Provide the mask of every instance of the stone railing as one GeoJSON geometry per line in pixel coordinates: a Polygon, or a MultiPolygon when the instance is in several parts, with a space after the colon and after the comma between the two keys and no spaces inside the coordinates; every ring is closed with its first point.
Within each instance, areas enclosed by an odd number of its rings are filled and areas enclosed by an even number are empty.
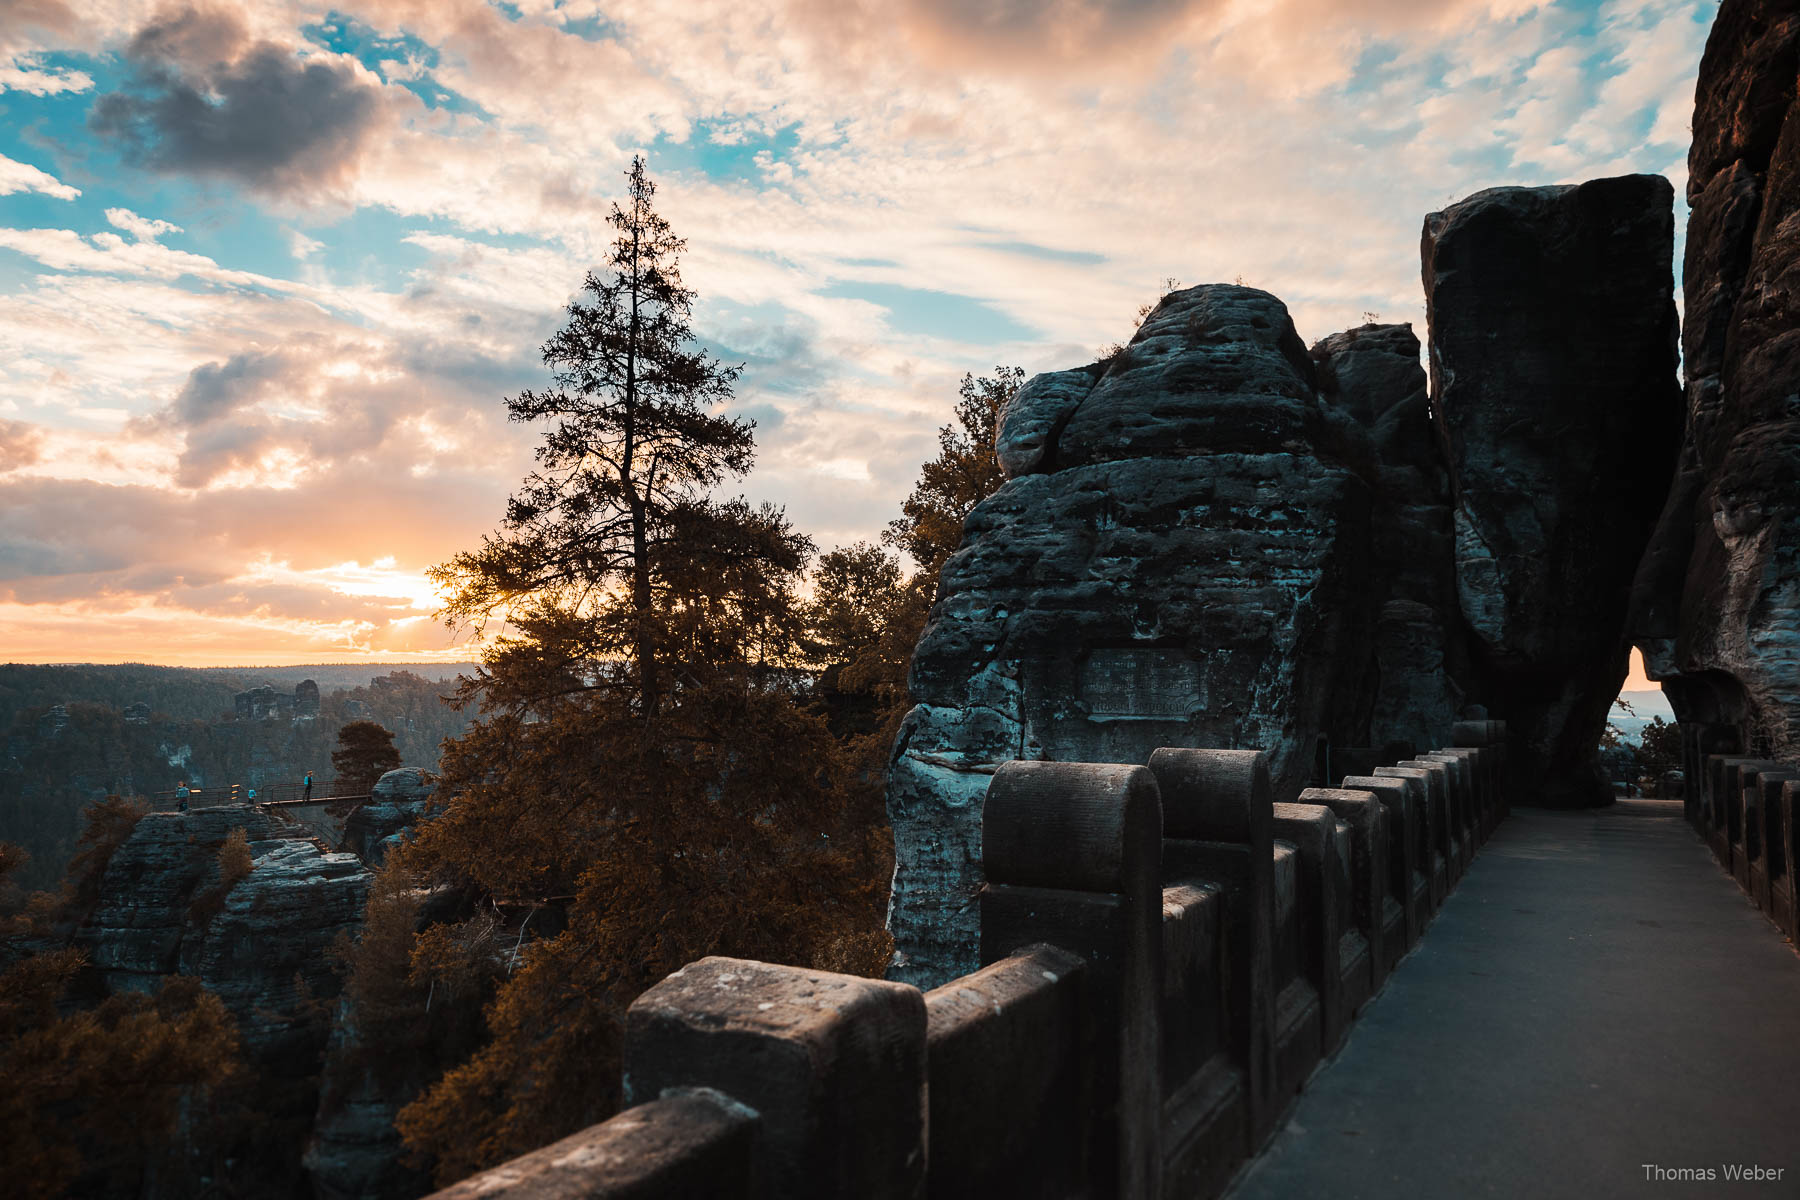
{"type": "Polygon", "coordinates": [[[1800,911],[1794,879],[1795,855],[1800,849],[1800,769],[1771,760],[1717,753],[1694,755],[1692,749],[1684,781],[1684,811],[1696,830],[1707,842],[1721,866],[1783,933],[1800,944],[1800,911]]]}
{"type": "Polygon", "coordinates": [[[437,1193],[438,1200],[544,1197],[957,1197],[992,1195],[1147,1198],[1215,1196],[1273,1131],[1286,1107],[1411,946],[1507,807],[1500,786],[1504,727],[1495,721],[1458,724],[1455,748],[1414,757],[1275,804],[1260,751],[1161,749],[1144,766],[1023,761],[1002,765],[985,795],[980,970],[925,993],[909,985],[719,957],[699,960],[646,991],[628,1011],[623,1112],[610,1120],[437,1193]]]}

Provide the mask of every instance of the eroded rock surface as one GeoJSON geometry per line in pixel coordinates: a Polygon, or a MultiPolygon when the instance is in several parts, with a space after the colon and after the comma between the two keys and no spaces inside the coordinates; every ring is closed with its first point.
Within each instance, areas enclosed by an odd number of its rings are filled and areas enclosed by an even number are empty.
{"type": "Polygon", "coordinates": [[[1427,219],[1423,253],[1434,349],[1430,388],[1410,326],[1371,324],[1323,339],[1308,354],[1277,298],[1253,289],[1212,284],[1167,295],[1116,358],[1028,380],[998,421],[995,452],[1009,480],[970,515],[911,665],[912,708],[896,741],[887,792],[897,855],[889,924],[897,942],[893,976],[928,987],[974,968],[981,803],[992,770],[1009,758],[1140,763],[1161,745],[1265,749],[1278,801],[1329,777],[1332,755],[1441,744],[1458,718],[1497,716],[1515,728],[1516,792],[1556,805],[1606,803],[1611,796],[1594,751],[1625,670],[1632,575],[1666,492],[1681,430],[1672,290],[1672,190],[1662,178],[1636,176],[1565,187],[1485,191],[1427,219]]]}
{"type": "Polygon", "coordinates": [[[1684,275],[1687,321],[1683,339],[1688,421],[1677,480],[1634,588],[1633,628],[1652,676],[1661,678],[1681,721],[1698,727],[1708,749],[1736,749],[1788,759],[1800,752],[1800,106],[1795,100],[1800,63],[1800,9],[1790,0],[1724,0],[1710,35],[1698,78],[1687,196],[1691,211],[1684,275]]]}
{"type": "Polygon", "coordinates": [[[404,767],[385,773],[373,786],[369,800],[359,805],[345,821],[342,848],[372,866],[378,866],[385,860],[387,853],[403,839],[406,833],[424,820],[435,786],[421,769],[404,767]]]}
{"type": "Polygon", "coordinates": [[[427,1173],[411,1166],[406,1148],[395,1126],[396,1114],[417,1091],[417,1086],[400,1089],[370,1069],[350,1070],[343,1064],[352,1057],[370,1057],[357,1043],[353,1014],[341,1013],[328,1050],[336,1070],[328,1071],[322,1087],[319,1113],[302,1159],[318,1200],[398,1200],[423,1194],[429,1185],[427,1173]]]}
{"type": "Polygon", "coordinates": [[[1513,763],[1520,792],[1561,807],[1609,803],[1612,795],[1595,756],[1607,711],[1628,666],[1626,620],[1632,578],[1663,503],[1680,438],[1681,405],[1676,373],[1677,322],[1672,293],[1672,189],[1660,176],[1630,176],[1567,186],[1486,190],[1425,219],[1424,278],[1431,332],[1432,399],[1448,453],[1460,614],[1470,633],[1473,664],[1488,709],[1513,730],[1513,763]]]}
{"type": "Polygon", "coordinates": [[[113,855],[101,880],[98,904],[78,935],[108,989],[154,991],[172,974],[192,975],[219,997],[237,1021],[244,1048],[258,1076],[258,1121],[272,1152],[293,1153],[288,1173],[298,1170],[298,1150],[317,1103],[317,1081],[338,983],[330,951],[338,937],[359,927],[368,892],[370,873],[353,855],[327,853],[312,841],[279,836],[279,827],[267,814],[251,806],[234,806],[145,815],[113,855]],[[221,877],[219,849],[235,829],[244,829],[252,857],[249,873],[227,887],[221,877]]]}
{"type": "Polygon", "coordinates": [[[945,565],[937,605],[912,661],[913,708],[896,743],[889,788],[897,861],[890,922],[899,947],[893,976],[927,986],[975,968],[981,800],[993,769],[1010,758],[1141,763],[1163,744],[1264,748],[1281,792],[1296,794],[1309,774],[1335,689],[1341,630],[1367,613],[1364,591],[1351,585],[1368,540],[1369,488],[1344,459],[1354,423],[1319,402],[1310,359],[1279,299],[1255,289],[1215,284],[1170,294],[1115,360],[1029,381],[1001,422],[998,443],[1010,480],[970,515],[962,547],[945,565]]]}
{"type": "Polygon", "coordinates": [[[197,975],[238,1016],[249,1044],[281,1040],[271,1021],[296,1007],[299,986],[323,995],[335,990],[326,952],[338,934],[359,924],[369,875],[353,855],[325,853],[312,841],[285,838],[265,812],[246,805],[146,815],[112,858],[102,879],[98,904],[80,934],[109,989],[153,991],[171,973],[197,975]],[[234,829],[245,830],[253,860],[250,874],[220,894],[219,849],[234,829]]]}
{"type": "Polygon", "coordinates": [[[1432,419],[1420,343],[1409,324],[1370,324],[1325,338],[1311,347],[1323,401],[1353,418],[1368,435],[1368,474],[1375,500],[1366,584],[1378,608],[1364,677],[1347,673],[1340,686],[1336,721],[1329,731],[1335,745],[1428,747],[1440,743],[1473,697],[1456,591],[1453,521],[1447,470],[1439,432],[1432,419]]]}
{"type": "Polygon", "coordinates": [[[90,945],[90,958],[111,990],[154,991],[166,976],[181,972],[183,944],[205,930],[190,926],[189,910],[202,891],[220,884],[218,850],[235,828],[245,830],[253,855],[277,845],[277,826],[263,811],[247,806],[196,809],[185,813],[150,813],[139,821],[130,838],[114,852],[102,879],[98,903],[81,932],[81,940],[90,945]]]}

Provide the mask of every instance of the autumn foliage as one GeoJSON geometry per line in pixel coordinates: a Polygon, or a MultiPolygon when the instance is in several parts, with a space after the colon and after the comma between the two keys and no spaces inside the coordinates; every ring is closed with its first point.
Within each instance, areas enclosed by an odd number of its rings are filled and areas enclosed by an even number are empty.
{"type": "MultiPolygon", "coordinates": [[[[345,982],[338,1037],[323,1088],[329,1098],[376,1094],[405,1101],[396,1123],[416,1164],[443,1184],[550,1142],[617,1110],[623,1014],[643,989],[698,957],[730,955],[871,975],[884,970],[892,945],[882,925],[893,854],[882,801],[886,755],[908,704],[905,670],[969,511],[1003,482],[992,448],[999,415],[1024,378],[1016,368],[964,379],[954,418],[881,547],[863,542],[820,555],[780,509],[719,493],[754,463],[753,423],[726,412],[736,371],[696,347],[677,257],[684,244],[653,209],[654,188],[638,160],[612,222],[617,236],[605,272],[590,274],[543,352],[551,383],[508,399],[509,416],[543,430],[535,466],[484,543],[436,568],[450,623],[483,639],[482,670],[459,693],[480,718],[444,748],[436,811],[377,871],[360,935],[336,947],[345,982]]],[[[245,1078],[233,1023],[217,998],[179,977],[154,996],[106,996],[76,950],[43,947],[0,964],[0,1172],[48,1196],[73,1188],[132,1195],[140,1173],[201,1180],[224,1147],[247,1144],[220,1105],[245,1078]]],[[[73,928],[92,907],[105,867],[145,810],[116,797],[94,806],[63,897],[32,907],[3,885],[20,856],[0,846],[0,916],[19,937],[73,928]]],[[[332,764],[340,777],[372,782],[400,762],[386,729],[367,721],[344,726],[332,764]]],[[[245,833],[236,829],[219,850],[217,884],[194,900],[204,920],[254,867],[245,833]]]]}
{"type": "Polygon", "coordinates": [[[214,1137],[225,1125],[217,1101],[242,1073],[235,1023],[217,998],[186,977],[172,977],[155,996],[111,995],[95,1007],[59,1017],[58,1006],[83,962],[79,951],[63,950],[30,957],[0,976],[0,1160],[23,1196],[59,1196],[84,1177],[109,1194],[132,1194],[135,1181],[157,1163],[191,1171],[225,1148],[214,1137]],[[187,1145],[175,1137],[178,1125],[190,1133],[187,1145]]]}
{"type": "Polygon", "coordinates": [[[444,1183],[608,1117],[619,1103],[619,1049],[624,1009],[646,986],[697,957],[722,953],[874,974],[884,967],[890,946],[881,921],[890,862],[884,833],[851,803],[865,783],[813,697],[805,578],[814,549],[779,509],[714,494],[722,483],[750,469],[754,448],[750,422],[721,413],[736,372],[694,347],[677,259],[682,244],[651,205],[654,188],[637,162],[629,174],[629,202],[613,212],[616,240],[606,273],[591,275],[543,352],[552,384],[508,400],[511,416],[544,428],[537,468],[509,503],[498,532],[437,570],[452,624],[493,633],[467,697],[483,714],[467,735],[447,745],[442,763],[444,810],[392,858],[376,891],[396,906],[351,954],[350,993],[355,1004],[444,1006],[481,1012],[486,1037],[422,1089],[398,1120],[407,1142],[444,1183]],[[436,915],[400,913],[401,876],[412,894],[433,896],[436,915]]]}
{"type": "Polygon", "coordinates": [[[882,535],[882,544],[902,552],[914,565],[908,574],[899,557],[877,545],[858,543],[823,554],[814,577],[814,599],[809,614],[815,660],[823,667],[818,688],[864,779],[865,805],[878,805],[888,754],[910,702],[905,675],[935,599],[943,566],[960,545],[963,525],[970,513],[1005,481],[993,447],[1002,412],[1023,383],[1023,370],[1001,366],[992,377],[964,376],[951,422],[938,429],[938,455],[921,466],[919,481],[882,535]]]}
{"type": "Polygon", "coordinates": [[[411,1152],[443,1184],[550,1142],[617,1110],[624,1010],[647,986],[703,955],[732,955],[870,975],[884,970],[892,944],[882,925],[893,856],[881,800],[886,756],[906,701],[905,668],[967,513],[1003,480],[992,451],[994,426],[1023,373],[964,379],[956,416],[884,547],[861,544],[825,553],[810,572],[815,550],[778,509],[715,494],[754,459],[751,423],[722,413],[736,372],[694,348],[676,255],[683,245],[651,206],[654,190],[638,161],[629,174],[629,202],[613,211],[616,239],[606,273],[591,274],[543,353],[551,384],[507,400],[510,416],[543,429],[536,465],[485,542],[436,569],[452,625],[486,635],[482,670],[463,692],[481,719],[443,751],[440,809],[378,875],[362,939],[344,951],[352,1025],[385,1075],[412,1098],[396,1122],[411,1152]]]}
{"type": "MultiPolygon", "coordinates": [[[[0,1191],[9,1196],[136,1195],[153,1175],[174,1186],[226,1173],[225,1154],[238,1130],[228,1095],[246,1080],[235,1023],[218,998],[187,977],[170,978],[155,995],[101,995],[84,975],[85,953],[39,931],[40,921],[12,927],[13,941],[0,945],[0,1051],[0,1191]]],[[[79,874],[73,874],[58,917],[92,891],[89,882],[143,814],[141,807],[110,799],[90,807],[79,874]]],[[[20,857],[0,845],[0,890],[20,857]]]]}

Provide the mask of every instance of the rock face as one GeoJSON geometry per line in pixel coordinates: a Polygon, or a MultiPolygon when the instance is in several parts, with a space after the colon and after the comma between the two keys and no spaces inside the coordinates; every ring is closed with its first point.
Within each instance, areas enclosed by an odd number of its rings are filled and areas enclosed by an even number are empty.
{"type": "Polygon", "coordinates": [[[1515,783],[1553,806],[1600,805],[1612,798],[1595,755],[1608,707],[1627,673],[1626,619],[1632,578],[1665,497],[1680,437],[1680,398],[1676,375],[1677,320],[1672,295],[1672,189],[1660,176],[1627,176],[1563,187],[1489,189],[1426,218],[1423,241],[1424,278],[1431,338],[1432,402],[1448,454],[1460,615],[1471,635],[1472,666],[1487,707],[1513,730],[1515,783]]]}
{"type": "Polygon", "coordinates": [[[399,844],[405,833],[423,821],[434,787],[423,770],[416,768],[400,768],[384,774],[372,788],[370,799],[357,807],[345,821],[342,848],[370,866],[379,866],[393,847],[399,844]]]}
{"type": "MultiPolygon", "coordinates": [[[[408,1059],[404,1049],[384,1044],[381,1057],[391,1061],[387,1070],[376,1070],[355,1005],[347,997],[340,1001],[329,1045],[316,1118],[303,1160],[319,1200],[396,1200],[421,1194],[428,1186],[428,1175],[408,1164],[406,1149],[395,1126],[397,1112],[431,1081],[430,1072],[416,1066],[394,1076],[391,1059],[408,1059]]],[[[344,824],[343,848],[374,868],[382,864],[389,852],[426,819],[435,785],[420,768],[402,768],[385,773],[372,789],[371,799],[356,807],[344,824]]],[[[416,1061],[434,1062],[430,1054],[419,1054],[416,1061]]],[[[429,1026],[422,1026],[417,1036],[429,1038],[429,1026]]]]}
{"type": "Polygon", "coordinates": [[[197,809],[184,813],[151,813],[141,819],[130,838],[114,854],[103,877],[98,904],[80,935],[91,947],[90,958],[111,990],[155,991],[170,974],[182,973],[184,943],[190,965],[204,941],[205,929],[189,921],[189,910],[200,893],[219,884],[218,851],[233,829],[245,829],[253,854],[275,847],[276,825],[264,812],[246,805],[197,809]]]}
{"type": "Polygon", "coordinates": [[[1339,720],[1329,731],[1336,746],[1407,744],[1415,750],[1441,741],[1473,696],[1463,626],[1458,613],[1454,555],[1455,538],[1447,470],[1439,434],[1433,423],[1418,339],[1409,325],[1370,324],[1325,338],[1312,347],[1322,399],[1355,420],[1368,437],[1367,472],[1375,499],[1366,583],[1377,606],[1372,645],[1364,678],[1346,672],[1335,708],[1339,720]]]}
{"type": "Polygon", "coordinates": [[[113,856],[101,880],[98,904],[78,935],[108,989],[154,991],[171,974],[191,975],[217,994],[237,1021],[245,1050],[258,1074],[260,1115],[271,1146],[292,1151],[295,1161],[284,1168],[293,1175],[305,1127],[310,1124],[317,1101],[317,1079],[329,1029],[330,1002],[339,990],[329,951],[339,935],[358,928],[369,887],[369,873],[353,855],[324,853],[314,842],[279,837],[272,818],[252,807],[234,806],[145,815],[113,856]],[[245,830],[253,860],[249,874],[222,891],[218,850],[234,829],[245,830]]]}
{"type": "Polygon", "coordinates": [[[1502,717],[1522,734],[1515,784],[1551,804],[1597,804],[1611,799],[1594,750],[1627,663],[1626,617],[1632,574],[1664,496],[1679,434],[1670,186],[1658,177],[1630,177],[1567,187],[1490,190],[1428,218],[1423,250],[1434,347],[1430,390],[1411,327],[1367,324],[1304,348],[1277,298],[1251,288],[1211,285],[1169,294],[1114,359],[1028,380],[1000,417],[995,450],[1008,481],[971,513],[911,665],[912,708],[895,743],[887,793],[897,852],[889,924],[897,945],[892,976],[929,987],[975,967],[981,802],[993,770],[1009,758],[1140,763],[1161,746],[1265,749],[1277,801],[1330,778],[1334,756],[1441,743],[1459,717],[1502,717]]]}
{"type": "Polygon", "coordinates": [[[319,1055],[328,1029],[323,1016],[295,1019],[315,1003],[337,993],[329,954],[339,933],[352,933],[359,927],[369,885],[368,873],[353,855],[324,853],[311,841],[283,840],[266,847],[253,845],[253,871],[226,894],[223,910],[209,922],[200,940],[184,939],[184,956],[195,968],[192,972],[238,1016],[249,1051],[264,1058],[283,1057],[302,1062],[319,1055]]]}
{"type": "Polygon", "coordinates": [[[368,889],[368,873],[352,855],[324,853],[311,841],[282,838],[268,815],[250,806],[223,806],[180,813],[149,813],[111,859],[101,884],[99,903],[81,932],[94,964],[111,990],[154,990],[171,973],[196,975],[238,1016],[248,1043],[275,1043],[285,1036],[268,1022],[294,1008],[300,986],[320,995],[335,990],[326,952],[339,932],[357,927],[368,889]],[[218,850],[234,828],[246,830],[253,863],[250,873],[209,906],[205,893],[220,886],[218,850]]]}
{"type": "Polygon", "coordinates": [[[1691,209],[1684,277],[1687,319],[1683,342],[1688,422],[1677,479],[1634,589],[1633,632],[1683,723],[1698,727],[1707,747],[1788,758],[1800,752],[1800,104],[1796,104],[1796,77],[1800,72],[1800,8],[1790,0],[1724,0],[1709,38],[1697,84],[1687,200],[1691,209]]]}
{"type": "Polygon", "coordinates": [[[327,1071],[321,1091],[319,1112],[302,1160],[317,1200],[401,1200],[423,1194],[429,1186],[428,1174],[408,1165],[406,1148],[394,1125],[398,1111],[418,1090],[418,1086],[399,1088],[367,1069],[351,1070],[344,1064],[360,1055],[353,1013],[340,1009],[328,1053],[334,1068],[327,1071]]]}
{"type": "Polygon", "coordinates": [[[234,695],[234,706],[240,720],[268,720],[316,717],[320,710],[320,693],[317,683],[312,680],[305,680],[298,684],[292,694],[277,691],[272,685],[266,683],[234,695]]]}
{"type": "Polygon", "coordinates": [[[37,738],[41,741],[51,741],[61,736],[68,727],[70,722],[67,706],[63,704],[54,704],[38,720],[35,727],[37,738]]]}
{"type": "Polygon", "coordinates": [[[1251,288],[1213,284],[1170,294],[1113,361],[1030,380],[1003,415],[996,443],[1009,480],[968,518],[962,547],[944,567],[939,596],[912,663],[913,708],[896,740],[888,796],[898,859],[889,919],[898,946],[893,977],[927,986],[975,968],[981,800],[993,769],[1010,758],[1142,763],[1160,745],[1264,748],[1281,792],[1296,793],[1311,774],[1342,666],[1336,651],[1347,626],[1362,634],[1372,617],[1359,578],[1368,540],[1369,488],[1347,460],[1360,435],[1350,417],[1322,405],[1313,387],[1314,366],[1279,299],[1251,288]]]}

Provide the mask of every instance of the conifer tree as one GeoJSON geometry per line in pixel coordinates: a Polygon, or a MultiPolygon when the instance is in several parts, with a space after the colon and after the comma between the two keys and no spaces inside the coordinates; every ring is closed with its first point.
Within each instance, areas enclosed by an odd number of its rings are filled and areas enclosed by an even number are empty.
{"type": "Polygon", "coordinates": [[[691,669],[693,656],[782,655],[790,586],[812,549],[776,509],[713,499],[712,490],[753,463],[753,422],[712,411],[730,399],[739,368],[724,365],[695,344],[690,318],[694,295],[682,282],[678,257],[685,244],[651,205],[655,189],[638,157],[628,173],[628,202],[609,217],[616,234],[604,275],[589,273],[564,325],[542,348],[555,386],[523,391],[506,402],[511,420],[548,424],[531,476],[509,501],[501,531],[433,572],[448,594],[446,615],[453,624],[471,624],[505,613],[526,645],[536,642],[558,660],[591,668],[579,678],[540,679],[544,692],[488,662],[501,702],[524,707],[571,687],[607,690],[646,719],[658,717],[674,658],[691,669]]]}
{"type": "MultiPolygon", "coordinates": [[[[677,257],[684,244],[652,206],[654,188],[638,159],[627,174],[627,198],[610,216],[616,236],[604,271],[591,274],[542,352],[552,384],[508,399],[510,417],[545,427],[533,471],[509,502],[499,531],[436,570],[451,625],[479,630],[501,622],[463,696],[483,718],[445,748],[440,789],[448,808],[391,858],[386,870],[464,893],[466,920],[424,930],[408,954],[408,988],[484,1002],[489,1042],[427,1087],[397,1124],[411,1147],[434,1159],[440,1184],[605,1118],[617,1102],[619,1028],[625,1007],[647,985],[698,957],[724,954],[867,973],[881,971],[890,945],[880,924],[886,874],[869,869],[869,840],[847,815],[848,757],[804,700],[805,610],[797,592],[813,549],[779,510],[713,494],[753,464],[753,424],[722,412],[738,372],[696,347],[677,257]]],[[[398,978],[398,964],[369,948],[351,977],[398,978]]]]}
{"type": "Polygon", "coordinates": [[[380,724],[370,721],[354,721],[342,726],[337,737],[338,746],[331,755],[331,763],[340,785],[340,794],[354,795],[368,792],[384,773],[401,766],[401,756],[395,746],[393,734],[380,724]]]}

